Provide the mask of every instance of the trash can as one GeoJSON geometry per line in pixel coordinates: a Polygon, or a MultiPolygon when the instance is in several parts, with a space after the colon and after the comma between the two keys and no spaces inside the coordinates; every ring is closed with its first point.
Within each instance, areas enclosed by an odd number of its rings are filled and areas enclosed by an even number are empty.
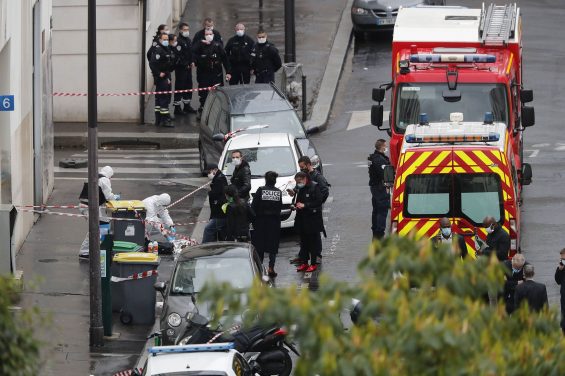
{"type": "Polygon", "coordinates": [[[132,242],[122,241],[114,241],[113,249],[112,249],[114,254],[119,253],[140,252],[144,252],[144,245],[140,245],[132,242]]]}
{"type": "Polygon", "coordinates": [[[145,241],[145,223],[144,221],[146,212],[143,202],[138,200],[122,200],[120,201],[108,201],[106,206],[112,218],[118,218],[141,219],[138,221],[111,221],[113,234],[114,234],[114,241],[123,241],[132,242],[139,245],[143,245],[145,241]]]}
{"type": "Polygon", "coordinates": [[[142,273],[156,270],[160,263],[160,259],[157,255],[150,253],[131,252],[133,253],[119,253],[114,256],[112,270],[112,305],[113,311],[120,312],[120,321],[124,324],[145,324],[149,325],[154,323],[155,317],[156,294],[154,288],[157,277],[156,272],[148,276],[140,275],[142,273]]]}

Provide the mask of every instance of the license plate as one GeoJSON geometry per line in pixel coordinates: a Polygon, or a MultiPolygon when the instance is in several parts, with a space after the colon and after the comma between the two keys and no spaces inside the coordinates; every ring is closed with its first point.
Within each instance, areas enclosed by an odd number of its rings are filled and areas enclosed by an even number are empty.
{"type": "Polygon", "coordinates": [[[377,19],[377,25],[393,25],[395,22],[395,18],[383,18],[381,19],[377,19]]]}

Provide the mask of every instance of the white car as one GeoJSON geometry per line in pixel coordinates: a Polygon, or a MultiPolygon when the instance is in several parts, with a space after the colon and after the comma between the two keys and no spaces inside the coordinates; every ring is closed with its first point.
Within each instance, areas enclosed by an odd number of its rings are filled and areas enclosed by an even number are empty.
{"type": "Polygon", "coordinates": [[[245,160],[249,163],[252,176],[250,193],[254,194],[260,186],[265,184],[264,176],[267,171],[274,171],[278,173],[278,177],[276,187],[282,190],[283,207],[281,213],[281,228],[289,228],[294,226],[295,212],[291,210],[292,198],[286,190],[295,188],[294,175],[299,171],[298,160],[302,155],[297,140],[291,135],[287,133],[257,133],[249,134],[243,133],[230,139],[226,143],[218,164],[225,175],[230,178],[235,166],[231,162],[231,153],[235,150],[241,151],[245,160]]]}
{"type": "Polygon", "coordinates": [[[233,343],[219,343],[215,344],[206,344],[175,346],[161,346],[153,347],[148,350],[149,354],[141,375],[180,376],[200,375],[221,376],[254,376],[258,375],[252,369],[249,364],[239,352],[235,350],[233,343]]]}

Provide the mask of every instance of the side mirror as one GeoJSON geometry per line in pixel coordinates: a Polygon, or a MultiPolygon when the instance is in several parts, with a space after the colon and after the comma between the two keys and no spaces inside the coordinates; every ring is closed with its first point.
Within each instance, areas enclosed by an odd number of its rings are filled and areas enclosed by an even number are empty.
{"type": "Polygon", "coordinates": [[[308,135],[314,134],[319,132],[320,130],[320,128],[316,126],[313,127],[309,128],[307,128],[305,133],[308,135]]]}
{"type": "Polygon", "coordinates": [[[373,88],[372,91],[372,97],[373,101],[378,102],[380,103],[384,101],[385,95],[386,90],[383,88],[373,88]]]}
{"type": "Polygon", "coordinates": [[[386,184],[394,185],[395,174],[394,167],[390,165],[386,165],[383,172],[383,182],[386,184]]]}
{"type": "Polygon", "coordinates": [[[166,283],[164,282],[156,282],[154,285],[154,289],[159,292],[164,296],[166,288],[166,283]]]}
{"type": "Polygon", "coordinates": [[[533,94],[533,90],[526,89],[522,89],[521,91],[520,89],[520,99],[522,103],[528,103],[532,102],[534,98],[533,94]]]}
{"type": "Polygon", "coordinates": [[[212,137],[213,140],[216,141],[224,141],[225,137],[225,135],[221,133],[217,133],[219,134],[214,134],[212,137]]]}
{"type": "Polygon", "coordinates": [[[523,163],[522,166],[522,172],[521,181],[522,185],[527,185],[531,184],[532,178],[532,170],[531,165],[527,163],[523,163]]]}
{"type": "Polygon", "coordinates": [[[533,126],[535,123],[535,114],[534,107],[530,107],[524,106],[521,110],[521,122],[523,127],[525,128],[533,126]]]}
{"type": "Polygon", "coordinates": [[[378,105],[373,105],[371,108],[371,121],[372,125],[376,126],[379,130],[382,128],[383,124],[383,106],[380,104],[376,104],[378,105]]]}

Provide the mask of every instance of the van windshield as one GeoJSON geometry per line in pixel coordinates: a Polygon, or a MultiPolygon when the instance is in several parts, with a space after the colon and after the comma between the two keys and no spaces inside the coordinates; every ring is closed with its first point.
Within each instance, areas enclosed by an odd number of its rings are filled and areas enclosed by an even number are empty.
{"type": "Polygon", "coordinates": [[[256,125],[268,125],[268,128],[260,128],[249,130],[245,133],[289,133],[296,138],[305,138],[305,131],[295,111],[293,110],[286,110],[284,111],[256,113],[241,115],[232,115],[232,130],[235,130],[256,125]]]}
{"type": "Polygon", "coordinates": [[[458,217],[465,218],[476,226],[480,226],[484,218],[488,216],[494,217],[496,221],[500,221],[503,216],[504,211],[500,178],[497,174],[490,173],[486,174],[445,174],[411,175],[406,180],[404,217],[423,218],[458,217]]]}
{"type": "Polygon", "coordinates": [[[404,83],[399,86],[397,93],[395,124],[396,130],[402,132],[411,124],[418,124],[420,113],[427,113],[430,122],[449,122],[451,112],[461,112],[464,116],[464,121],[475,122],[483,122],[485,112],[493,112],[494,121],[508,124],[508,108],[506,90],[504,84],[458,84],[457,89],[461,94],[461,100],[454,102],[449,102],[443,99],[443,92],[448,90],[447,83],[433,83],[429,84],[415,83],[404,83]]]}

